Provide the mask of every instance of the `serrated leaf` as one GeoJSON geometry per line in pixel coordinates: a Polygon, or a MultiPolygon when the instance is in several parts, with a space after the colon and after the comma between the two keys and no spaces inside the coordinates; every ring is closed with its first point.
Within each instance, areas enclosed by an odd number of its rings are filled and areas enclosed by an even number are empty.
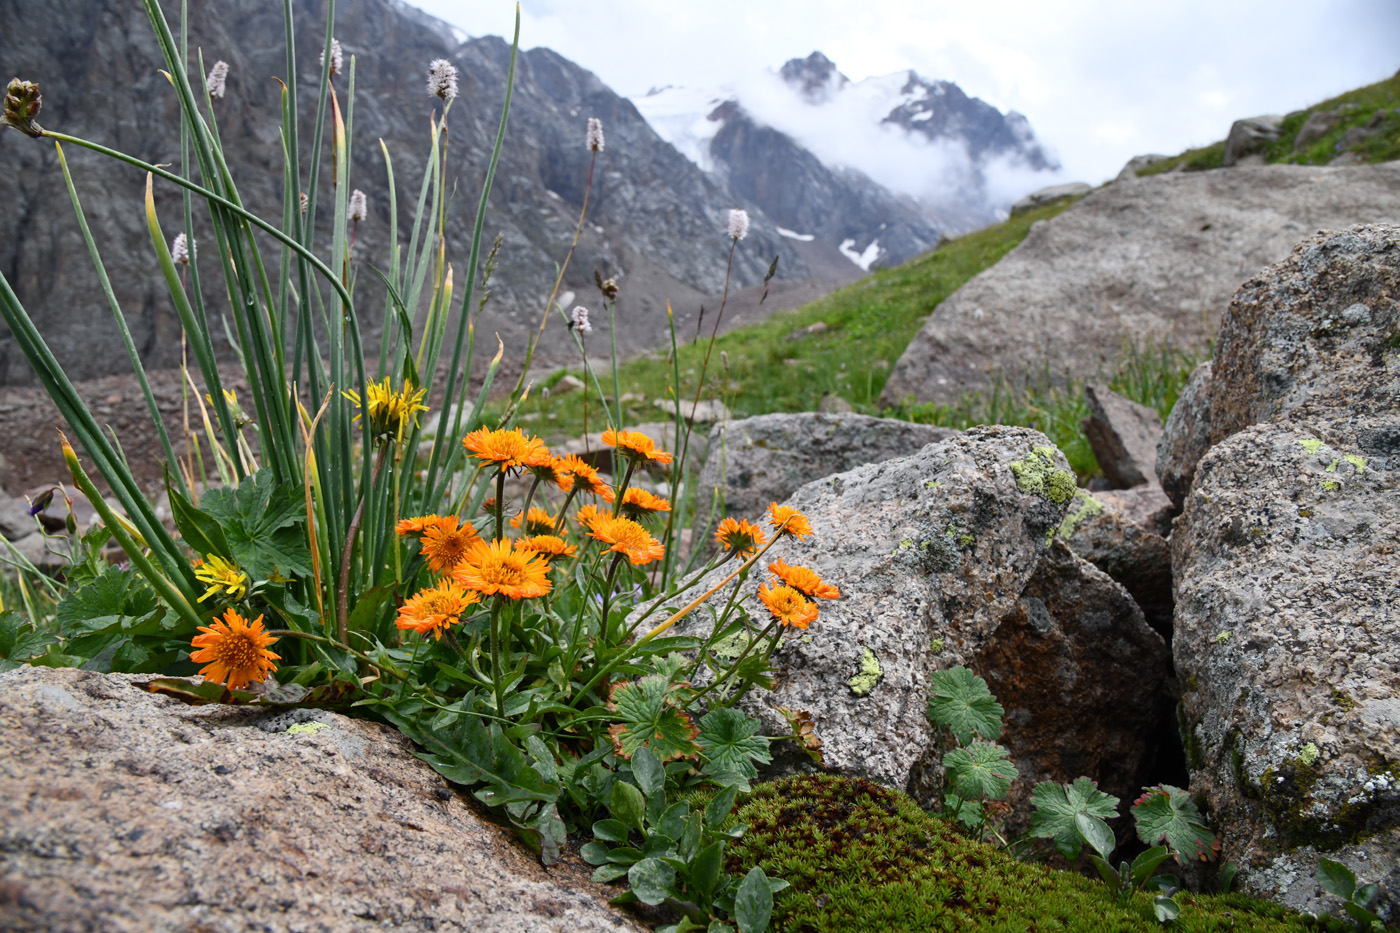
{"type": "Polygon", "coordinates": [[[42,653],[42,649],[58,641],[56,636],[46,631],[30,628],[27,619],[17,611],[0,612],[0,658],[16,662],[26,660],[42,653]]]}
{"type": "Polygon", "coordinates": [[[980,798],[1001,799],[1008,791],[1011,783],[1017,776],[1018,772],[1014,764],[1009,761],[1009,753],[1004,747],[988,742],[974,741],[965,748],[954,749],[942,758],[947,774],[948,785],[954,793],[966,799],[980,798]]]}
{"type": "Polygon", "coordinates": [[[1033,789],[1031,798],[1034,809],[1030,822],[1030,834],[1035,837],[1052,838],[1058,851],[1069,860],[1077,858],[1085,841],[1077,828],[1075,817],[1079,812],[1104,820],[1117,817],[1118,798],[1101,792],[1090,779],[1082,777],[1069,784],[1062,785],[1052,782],[1042,782],[1033,789]]]}
{"type": "Polygon", "coordinates": [[[632,891],[641,902],[653,906],[661,903],[674,892],[676,876],[675,869],[659,858],[645,858],[632,866],[628,873],[628,880],[632,891]]]}
{"type": "Polygon", "coordinates": [[[767,928],[773,908],[773,895],[765,873],[761,867],[755,867],[744,878],[735,894],[734,917],[741,933],[763,933],[767,928]]]}
{"type": "Polygon", "coordinates": [[[167,491],[172,517],[184,541],[198,554],[206,556],[214,554],[227,560],[233,557],[222,529],[214,517],[192,505],[179,491],[167,482],[167,491]]]}
{"type": "Polygon", "coordinates": [[[718,708],[701,718],[698,741],[705,764],[702,770],[706,773],[724,771],[738,772],[751,780],[758,777],[758,764],[766,765],[772,761],[767,739],[756,735],[760,722],[733,708],[718,708]]]}
{"type": "Polygon", "coordinates": [[[695,742],[699,732],[686,712],[679,707],[677,694],[684,686],[668,684],[667,678],[651,675],[634,682],[619,683],[612,691],[609,706],[621,721],[609,728],[615,751],[620,757],[629,758],[644,746],[650,748],[662,762],[695,755],[699,750],[695,742]]]}
{"type": "Polygon", "coordinates": [[[1318,884],[1324,891],[1349,901],[1355,892],[1356,880],[1354,873],[1345,865],[1337,861],[1323,857],[1319,861],[1317,875],[1318,884]]]}
{"type": "Polygon", "coordinates": [[[272,469],[266,468],[244,479],[235,489],[223,487],[208,490],[200,500],[201,510],[215,520],[222,529],[234,561],[255,579],[276,579],[311,575],[310,556],[303,527],[306,511],[304,492],[294,483],[276,485],[272,469]]]}
{"type": "Polygon", "coordinates": [[[932,721],[949,729],[961,745],[966,745],[978,737],[992,741],[997,740],[1001,735],[1004,710],[989,690],[985,681],[962,665],[935,672],[931,677],[928,704],[928,714],[932,721]]]}
{"type": "Polygon", "coordinates": [[[164,614],[153,589],[133,570],[108,567],[91,583],[65,595],[56,606],[56,617],[60,634],[67,638],[100,633],[124,632],[128,634],[154,635],[166,631],[159,624],[164,614]]]}
{"type": "Polygon", "coordinates": [[[973,800],[965,800],[955,793],[949,793],[944,795],[944,812],[953,814],[961,824],[970,830],[975,830],[982,826],[986,819],[983,807],[980,802],[973,800]]]}
{"type": "Polygon", "coordinates": [[[1177,854],[1203,861],[1212,861],[1217,857],[1219,846],[1213,833],[1205,826],[1200,812],[1185,791],[1170,785],[1159,785],[1147,790],[1134,804],[1132,812],[1137,822],[1137,832],[1140,839],[1151,846],[1164,843],[1177,854]]]}

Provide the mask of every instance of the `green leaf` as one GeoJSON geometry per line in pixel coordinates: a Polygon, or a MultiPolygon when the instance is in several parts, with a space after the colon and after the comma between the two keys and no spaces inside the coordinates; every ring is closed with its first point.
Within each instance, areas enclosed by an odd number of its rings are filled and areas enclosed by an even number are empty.
{"type": "Polygon", "coordinates": [[[767,928],[773,908],[773,895],[762,867],[755,867],[748,873],[740,884],[735,896],[734,917],[741,933],[763,933],[767,928]]]}
{"type": "Polygon", "coordinates": [[[1226,862],[1220,870],[1218,887],[1220,893],[1228,893],[1231,889],[1234,878],[1238,870],[1237,864],[1233,862],[1226,862]]]}
{"type": "Polygon", "coordinates": [[[699,733],[686,712],[679,705],[684,687],[670,685],[665,677],[651,675],[634,682],[620,683],[613,688],[608,706],[622,721],[609,728],[615,750],[622,758],[631,758],[641,747],[649,747],[662,762],[692,756],[699,752],[695,740],[699,733]]]}
{"type": "Polygon", "coordinates": [[[609,883],[626,875],[630,866],[617,864],[607,864],[598,867],[594,872],[591,879],[596,883],[609,883]]]}
{"type": "Polygon", "coordinates": [[[717,826],[727,818],[734,806],[740,791],[737,786],[730,785],[717,792],[705,808],[704,817],[706,823],[712,827],[717,826]]]}
{"type": "Polygon", "coordinates": [[[1155,897],[1153,903],[1155,917],[1159,922],[1166,923],[1176,920],[1180,914],[1180,907],[1172,897],[1164,896],[1155,897]]]}
{"type": "Polygon", "coordinates": [[[597,866],[607,864],[608,860],[608,848],[600,842],[595,841],[584,844],[580,849],[580,857],[588,864],[597,866]]]}
{"type": "Polygon", "coordinates": [[[226,559],[234,559],[222,529],[217,521],[207,513],[195,507],[174,487],[167,482],[167,492],[173,519],[185,543],[202,556],[213,554],[226,559]]]}
{"type": "Polygon", "coordinates": [[[1353,902],[1348,902],[1343,905],[1343,909],[1354,919],[1355,919],[1363,930],[1379,929],[1379,917],[1376,913],[1353,902]]]}
{"type": "Polygon", "coordinates": [[[243,479],[236,489],[222,487],[208,490],[201,499],[201,509],[222,528],[234,561],[254,579],[284,579],[296,576],[311,576],[310,556],[304,529],[306,506],[303,491],[293,483],[276,485],[272,469],[266,468],[243,479]]]}
{"type": "Polygon", "coordinates": [[[723,862],[724,840],[718,840],[701,850],[692,862],[689,875],[694,892],[699,895],[702,908],[712,898],[720,877],[723,862]]]}
{"type": "Polygon", "coordinates": [[[395,589],[394,585],[375,586],[366,591],[355,604],[348,617],[348,629],[352,632],[362,632],[369,631],[373,626],[377,613],[385,601],[393,595],[395,589]]]}
{"type": "Polygon", "coordinates": [[[943,759],[949,786],[953,792],[964,798],[982,798],[999,799],[1005,796],[1018,773],[1016,767],[1008,760],[1009,754],[1005,748],[996,744],[975,740],[969,746],[952,750],[943,759]]]}
{"type": "Polygon", "coordinates": [[[735,709],[722,707],[714,710],[702,717],[698,739],[702,756],[706,762],[702,770],[706,773],[722,771],[732,771],[740,773],[751,780],[758,777],[757,764],[767,765],[772,760],[767,739],[756,735],[760,725],[759,721],[735,709]]]}
{"type": "MultiPolygon", "coordinates": [[[[56,617],[60,634],[67,638],[98,633],[125,632],[129,634],[159,634],[165,631],[160,622],[164,614],[154,591],[135,571],[109,566],[95,581],[64,596],[56,606],[56,617]]],[[[171,623],[178,624],[178,619],[172,617],[171,623]]]]}
{"type": "Polygon", "coordinates": [[[1074,817],[1076,829],[1080,835],[1102,858],[1107,859],[1111,854],[1116,845],[1116,840],[1112,831],[1103,820],[1083,812],[1077,812],[1074,817]]]}
{"type": "Polygon", "coordinates": [[[632,866],[628,873],[628,879],[632,891],[642,903],[654,906],[661,903],[674,892],[676,876],[675,869],[658,858],[645,858],[632,866]]]}
{"type": "Polygon", "coordinates": [[[664,788],[666,776],[664,768],[654,752],[649,748],[643,746],[637,750],[632,760],[632,771],[642,792],[649,798],[657,797],[664,788]]]}
{"type": "Polygon", "coordinates": [[[629,829],[627,825],[616,819],[604,819],[594,823],[592,829],[594,836],[598,839],[610,842],[616,842],[620,843],[627,842],[629,837],[629,829]]]}
{"type": "Polygon", "coordinates": [[[23,661],[42,653],[43,648],[58,641],[57,637],[48,632],[30,628],[27,619],[17,611],[0,612],[0,658],[12,661],[23,661]]]}
{"type": "Polygon", "coordinates": [[[690,814],[690,805],[683,800],[669,806],[655,824],[653,832],[678,842],[686,831],[690,814]]]}
{"type": "Polygon", "coordinates": [[[1368,910],[1373,904],[1379,893],[1379,887],[1377,883],[1368,883],[1357,888],[1351,899],[1352,903],[1368,910]]]}
{"type": "Polygon", "coordinates": [[[1137,822],[1137,832],[1140,840],[1152,846],[1163,842],[1177,854],[1212,862],[1218,855],[1219,845],[1213,833],[1205,827],[1201,814],[1186,792],[1170,785],[1159,785],[1148,789],[1134,804],[1132,812],[1137,822]]]}
{"type": "Polygon", "coordinates": [[[1052,782],[1040,782],[1032,791],[1031,798],[1034,809],[1030,822],[1030,834],[1035,837],[1053,839],[1056,848],[1065,858],[1073,860],[1078,857],[1085,841],[1078,828],[1075,817],[1079,812],[1102,820],[1117,817],[1118,798],[1098,791],[1096,783],[1082,776],[1070,784],[1063,785],[1052,782]]]}
{"type": "Polygon", "coordinates": [[[1133,883],[1140,887],[1144,885],[1158,867],[1171,856],[1170,850],[1163,846],[1157,846],[1148,849],[1141,853],[1133,860],[1131,868],[1131,875],[1133,883]]]}
{"type": "Polygon", "coordinates": [[[1117,891],[1120,884],[1119,873],[1105,860],[1096,855],[1090,854],[1089,860],[1107,886],[1112,890],[1117,891]]]}
{"type": "Polygon", "coordinates": [[[931,677],[928,704],[928,714],[932,721],[949,729],[960,744],[966,745],[976,737],[994,741],[1001,735],[1004,710],[989,690],[985,681],[962,665],[935,672],[931,677]]]}
{"type": "Polygon", "coordinates": [[[1317,876],[1319,886],[1326,892],[1350,901],[1355,892],[1356,884],[1356,878],[1353,872],[1345,865],[1337,861],[1323,857],[1319,861],[1317,876]]]}
{"type": "Polygon", "coordinates": [[[965,800],[957,794],[949,793],[944,795],[944,812],[954,814],[960,823],[970,830],[976,830],[984,824],[986,817],[982,805],[977,801],[965,800]]]}
{"type": "Polygon", "coordinates": [[[612,788],[609,808],[614,818],[639,831],[643,831],[646,799],[640,790],[627,782],[619,780],[614,783],[612,788]]]}

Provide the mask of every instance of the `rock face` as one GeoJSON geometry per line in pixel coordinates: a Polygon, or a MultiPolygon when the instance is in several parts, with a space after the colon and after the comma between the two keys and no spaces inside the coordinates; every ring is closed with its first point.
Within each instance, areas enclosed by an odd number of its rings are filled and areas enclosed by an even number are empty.
{"type": "Polygon", "coordinates": [[[1074,553],[1088,561],[1125,588],[1140,608],[1148,624],[1170,644],[1172,634],[1173,606],[1171,555],[1166,536],[1169,530],[1171,504],[1156,484],[1125,490],[1079,491],[1058,534],[1074,553]]]}
{"type": "Polygon", "coordinates": [[[1400,884],[1400,624],[1396,568],[1400,542],[1400,350],[1397,346],[1400,228],[1379,226],[1314,237],[1241,289],[1225,319],[1211,381],[1213,447],[1200,463],[1172,537],[1176,601],[1174,655],[1181,682],[1193,792],[1204,796],[1222,829],[1223,856],[1241,862],[1243,887],[1301,909],[1333,909],[1314,900],[1317,855],[1339,859],[1368,881],[1379,881],[1390,911],[1400,884]]]}
{"type": "Polygon", "coordinates": [[[1228,167],[1236,165],[1241,158],[1259,152],[1280,137],[1283,115],[1266,115],[1234,121],[1228,134],[1223,159],[1223,166],[1228,167]]]}
{"type": "Polygon", "coordinates": [[[1073,182],[1043,188],[1031,193],[1013,204],[1010,211],[1013,216],[1056,201],[1071,197],[1086,195],[1093,190],[1089,184],[1082,182],[1073,182]]]}
{"type": "Polygon", "coordinates": [[[1126,489],[1155,482],[1156,449],[1163,427],[1155,410],[1122,397],[1102,385],[1090,385],[1085,387],[1085,398],[1091,416],[1081,423],[1099,465],[1115,489],[1126,489]]]}
{"type": "Polygon", "coordinates": [[[851,413],[776,413],[716,425],[711,431],[698,484],[695,541],[706,540],[722,518],[731,516],[756,521],[771,502],[782,502],[804,484],[863,465],[908,456],[926,445],[956,435],[954,430],[851,413]]]}
{"type": "Polygon", "coordinates": [[[366,930],[637,931],[644,929],[605,904],[606,891],[588,882],[583,866],[561,866],[548,874],[501,829],[483,820],[390,729],[328,713],[319,731],[267,733],[254,726],[261,713],[237,707],[191,706],[141,689],[142,677],[22,667],[0,675],[0,792],[8,802],[0,837],[0,927],[14,931],[366,930]]]}
{"type": "MultiPolygon", "coordinates": [[[[605,124],[606,148],[598,156],[586,225],[562,289],[592,296],[594,271],[619,279],[618,348],[629,352],[662,344],[666,331],[665,300],[672,300],[680,328],[723,286],[730,244],[723,227],[730,207],[749,207],[756,222],[735,257],[733,285],[759,283],[774,255],[781,253],[780,277],[806,278],[807,265],[751,204],[702,171],[657,136],[633,106],[588,72],[544,47],[520,53],[507,138],[486,220],[486,236],[504,235],[491,301],[476,323],[479,335],[499,332],[512,354],[523,353],[524,335],[535,327],[576,225],[590,163],[584,140],[587,119],[596,116],[605,124]]],[[[426,161],[428,117],[437,101],[424,90],[425,69],[432,58],[447,58],[461,70],[461,96],[451,112],[447,170],[459,189],[446,237],[460,290],[478,189],[495,139],[510,49],[495,36],[464,41],[451,27],[395,0],[339,4],[335,33],[357,68],[350,184],[369,193],[369,218],[357,227],[355,257],[384,267],[390,219],[384,159],[376,140],[383,137],[393,161],[404,244],[426,161]]],[[[113,0],[3,0],[0,13],[7,23],[25,23],[27,42],[7,44],[5,68],[40,83],[44,97],[41,125],[92,139],[158,164],[179,161],[179,132],[172,91],[157,69],[165,68],[141,5],[113,0]]],[[[0,266],[73,379],[129,369],[124,353],[91,352],[112,343],[115,332],[75,221],[52,146],[11,132],[0,134],[0,201],[12,206],[0,220],[0,266]]],[[[298,75],[286,75],[281,5],[252,0],[191,0],[190,48],[230,64],[227,95],[214,108],[241,196],[253,210],[281,217],[283,167],[277,75],[301,93],[302,138],[310,145],[326,6],[321,0],[296,0],[298,75]]],[[[66,147],[78,190],[142,358],[153,368],[179,366],[178,320],[154,262],[140,202],[142,173],[83,150],[66,147]]],[[[194,238],[209,241],[197,259],[207,300],[218,307],[223,281],[206,214],[196,211],[194,238]]],[[[30,381],[29,367],[8,335],[0,336],[0,385],[30,381]]],[[[373,330],[385,305],[376,275],[361,275],[359,311],[373,330]]],[[[156,203],[168,235],[177,229],[181,198],[172,187],[157,184],[156,203]]],[[[320,249],[329,242],[331,182],[323,171],[318,211],[320,249]]],[[[573,342],[562,326],[547,328],[542,353],[572,355],[573,342]]],[[[482,32],[508,29],[509,14],[481,25],[482,32]]],[[[346,105],[347,75],[336,80],[342,106],[346,105]]]]}
{"type": "MultiPolygon", "coordinates": [[[[812,568],[842,591],[840,600],[822,603],[820,616],[804,633],[791,632],[773,658],[777,684],[772,694],[752,699],[751,709],[774,735],[790,731],[773,705],[811,712],[829,768],[908,790],[932,806],[943,749],[935,748],[926,712],[929,675],[959,663],[981,671],[1012,696],[1011,751],[1027,773],[1066,780],[1101,769],[1110,781],[1139,770],[1150,756],[1142,723],[1159,714],[1167,650],[1122,588],[1051,540],[1074,494],[1073,475],[1042,434],[1022,428],[981,427],[924,447],[911,457],[875,463],[804,485],[788,501],[809,516],[816,537],[805,542],[786,541],[768,553],[812,568]],[[1105,693],[1094,697],[1093,712],[1064,695],[1088,687],[1089,668],[1109,656],[1132,676],[1122,679],[1096,674],[1105,693]],[[1046,737],[1074,730],[1079,759],[1046,737]],[[1023,668],[1045,675],[1026,680],[1023,668]]],[[[708,623],[698,612],[685,622],[687,634],[702,631],[708,623]]],[[[768,616],[756,598],[743,602],[755,619],[768,616]]],[[[799,761],[784,758],[775,764],[779,771],[801,766],[799,761]]]]}
{"type": "Polygon", "coordinates": [[[951,404],[965,392],[988,387],[990,368],[999,367],[1015,383],[1047,373],[1052,379],[1089,381],[1114,370],[1127,339],[1203,351],[1234,291],[1259,268],[1284,258],[1295,244],[1319,228],[1400,220],[1400,163],[1352,167],[1242,166],[1230,170],[1166,174],[1130,179],[1099,189],[1051,220],[1035,225],[1022,243],[998,263],[971,280],[936,308],[892,371],[880,401],[889,406],[909,399],[951,404]]]}
{"type": "Polygon", "coordinates": [[[1210,405],[1210,386],[1212,362],[1208,360],[1197,365],[1178,397],[1158,442],[1156,464],[1156,475],[1164,492],[1171,500],[1176,511],[1180,512],[1194,476],[1197,464],[1209,449],[1211,434],[1210,405]]]}

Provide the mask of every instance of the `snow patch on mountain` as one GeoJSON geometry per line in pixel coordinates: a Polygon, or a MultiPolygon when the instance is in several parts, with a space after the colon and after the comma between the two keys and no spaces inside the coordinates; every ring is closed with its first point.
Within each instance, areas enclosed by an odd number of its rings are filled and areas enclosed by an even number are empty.
{"type": "Polygon", "coordinates": [[[838,248],[841,253],[864,271],[869,271],[871,266],[879,257],[881,253],[878,239],[874,240],[861,252],[857,252],[854,248],[856,241],[850,237],[841,242],[838,248]]]}

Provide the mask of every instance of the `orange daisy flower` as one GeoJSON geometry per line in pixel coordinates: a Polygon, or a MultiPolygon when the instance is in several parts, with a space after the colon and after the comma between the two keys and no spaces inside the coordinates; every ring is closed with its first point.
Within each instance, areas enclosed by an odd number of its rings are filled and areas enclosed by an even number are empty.
{"type": "MultiPolygon", "coordinates": [[[[532,506],[529,511],[528,517],[526,521],[526,533],[530,535],[549,534],[555,530],[557,518],[541,508],[532,506]]],[[[517,529],[521,528],[522,514],[518,513],[510,521],[510,527],[517,529]]]]}
{"type": "Polygon", "coordinates": [[[558,557],[573,557],[577,551],[577,546],[570,545],[557,535],[541,534],[530,537],[519,539],[519,547],[529,549],[542,556],[553,558],[558,557]]]}
{"type": "Polygon", "coordinates": [[[209,626],[200,626],[198,630],[204,633],[193,638],[191,647],[201,649],[190,653],[190,660],[207,665],[198,672],[207,680],[224,684],[230,689],[238,689],[252,682],[263,682],[268,674],[276,670],[275,661],[281,658],[266,648],[279,639],[265,635],[262,614],[249,623],[234,609],[228,609],[223,620],[215,618],[209,626]]]}
{"type": "Polygon", "coordinates": [[[790,506],[785,505],[781,506],[774,502],[768,506],[769,521],[774,527],[776,533],[791,535],[801,539],[813,534],[809,521],[804,514],[790,506]]]}
{"type": "Polygon", "coordinates": [[[460,524],[456,515],[439,518],[435,524],[425,530],[421,544],[422,553],[427,558],[429,567],[434,573],[443,573],[450,570],[462,560],[473,543],[480,540],[476,529],[469,524],[460,524]]]}
{"type": "Polygon", "coordinates": [[[609,545],[608,550],[624,554],[632,564],[639,566],[664,557],[664,546],[635,521],[624,517],[615,517],[603,515],[588,525],[590,536],[609,545]]]}
{"type": "Polygon", "coordinates": [[[600,496],[607,502],[612,503],[615,497],[613,488],[602,481],[597,470],[577,455],[572,454],[556,461],[557,468],[572,475],[574,483],[578,484],[581,491],[600,496]]]}
{"type": "Polygon", "coordinates": [[[512,599],[527,599],[542,596],[550,590],[548,560],[528,547],[517,545],[513,548],[510,540],[502,539],[488,543],[481,539],[474,543],[465,557],[453,571],[453,579],[463,586],[486,595],[500,594],[512,599]]]}
{"type": "Polygon", "coordinates": [[[635,519],[646,513],[671,511],[671,503],[666,499],[639,488],[633,487],[627,489],[623,496],[621,509],[623,514],[635,519]]]}
{"type": "Polygon", "coordinates": [[[507,430],[494,430],[482,428],[472,432],[463,438],[463,444],[470,454],[484,463],[494,463],[499,471],[526,466],[539,461],[542,455],[548,457],[548,451],[540,438],[526,435],[521,428],[507,430]]]}
{"type": "Polygon", "coordinates": [[[810,601],[800,592],[789,586],[780,586],[770,589],[767,583],[758,589],[758,595],[773,616],[782,624],[804,629],[818,616],[818,610],[816,604],[810,601]]]}
{"type": "Polygon", "coordinates": [[[426,636],[431,633],[439,641],[445,628],[460,622],[462,616],[470,606],[479,602],[481,596],[477,592],[464,590],[463,586],[452,580],[444,580],[435,586],[421,591],[409,598],[399,610],[396,627],[403,630],[412,630],[426,636]]]}
{"type": "Polygon", "coordinates": [[[619,454],[627,457],[640,465],[649,461],[664,465],[672,462],[672,454],[655,449],[655,442],[648,436],[640,432],[628,431],[615,431],[610,429],[603,432],[601,440],[604,445],[617,448],[619,454]]]}
{"type": "Polygon", "coordinates": [[[816,572],[808,568],[800,566],[790,566],[780,559],[769,565],[768,569],[784,584],[800,592],[809,598],[818,597],[828,599],[837,599],[840,595],[839,590],[836,586],[824,582],[816,572]]]}
{"type": "Polygon", "coordinates": [[[601,510],[592,504],[588,504],[581,507],[576,514],[575,518],[579,525],[585,527],[590,527],[596,521],[603,518],[611,518],[611,513],[601,510]]]}
{"type": "Polygon", "coordinates": [[[751,555],[765,543],[765,535],[759,527],[744,520],[737,520],[733,518],[726,518],[720,522],[715,534],[715,540],[727,551],[731,551],[743,556],[751,555]]]}
{"type": "Polygon", "coordinates": [[[395,527],[396,534],[402,537],[424,534],[428,529],[435,526],[442,521],[440,516],[434,514],[432,515],[406,518],[399,521],[395,527]]]}
{"type": "Polygon", "coordinates": [[[574,478],[571,472],[564,468],[562,459],[550,455],[547,450],[542,448],[543,456],[538,456],[526,466],[541,482],[551,483],[563,492],[567,493],[573,488],[574,478]]]}

